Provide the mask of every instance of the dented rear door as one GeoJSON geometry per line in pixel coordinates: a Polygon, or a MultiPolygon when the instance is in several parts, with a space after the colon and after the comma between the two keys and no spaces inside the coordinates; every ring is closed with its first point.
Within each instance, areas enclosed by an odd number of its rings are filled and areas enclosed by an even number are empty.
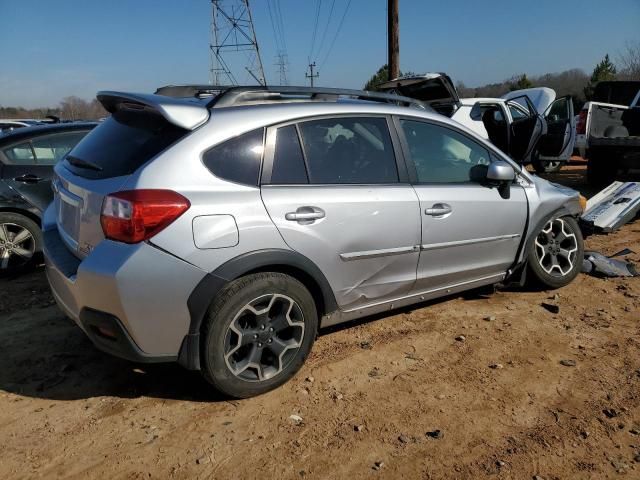
{"type": "Polygon", "coordinates": [[[343,118],[339,117],[271,128],[268,132],[262,181],[262,199],[269,214],[288,246],[311,260],[325,275],[334,292],[338,305],[345,310],[401,296],[409,292],[415,282],[419,254],[420,230],[419,203],[415,191],[407,182],[402,183],[399,179],[386,118],[382,117],[368,118],[343,118]],[[306,148],[303,156],[300,139],[306,148]]]}

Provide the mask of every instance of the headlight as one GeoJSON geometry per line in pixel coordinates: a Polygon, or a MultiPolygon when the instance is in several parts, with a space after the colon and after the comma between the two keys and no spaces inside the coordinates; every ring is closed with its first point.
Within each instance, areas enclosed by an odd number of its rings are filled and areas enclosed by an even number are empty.
{"type": "Polygon", "coordinates": [[[579,195],[579,201],[581,208],[583,212],[586,211],[587,205],[587,199],[583,195],[579,195]]]}

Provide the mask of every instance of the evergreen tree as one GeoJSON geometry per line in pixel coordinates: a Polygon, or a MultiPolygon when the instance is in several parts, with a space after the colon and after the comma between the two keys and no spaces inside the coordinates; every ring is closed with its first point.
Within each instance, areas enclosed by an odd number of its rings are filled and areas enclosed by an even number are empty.
{"type": "Polygon", "coordinates": [[[529,80],[526,74],[521,74],[523,75],[518,76],[515,80],[510,83],[510,90],[512,91],[530,88],[533,86],[532,82],[529,80]]]}
{"type": "Polygon", "coordinates": [[[615,80],[617,71],[616,67],[611,61],[608,54],[606,54],[602,61],[597,64],[594,69],[589,82],[585,88],[584,91],[586,99],[589,100],[592,98],[596,84],[602,81],[606,81],[615,80]]]}

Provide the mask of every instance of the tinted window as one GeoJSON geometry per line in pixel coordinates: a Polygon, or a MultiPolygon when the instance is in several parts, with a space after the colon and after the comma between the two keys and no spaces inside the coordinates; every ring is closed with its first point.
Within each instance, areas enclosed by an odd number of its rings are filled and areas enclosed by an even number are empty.
{"type": "Polygon", "coordinates": [[[48,165],[54,165],[66,155],[89,131],[84,131],[80,132],[64,133],[54,135],[50,135],[32,139],[32,145],[35,152],[37,164],[48,165]]]}
{"type": "Polygon", "coordinates": [[[25,142],[20,144],[9,147],[3,150],[5,155],[11,164],[16,165],[27,165],[35,163],[33,152],[30,142],[25,142]]]}
{"type": "Polygon", "coordinates": [[[308,168],[309,182],[316,184],[364,184],[393,183],[398,181],[397,167],[386,120],[382,118],[335,118],[301,123],[300,128],[308,168]]]}
{"type": "Polygon", "coordinates": [[[263,148],[263,129],[261,128],[226,141],[212,148],[204,154],[203,159],[205,166],[216,176],[226,180],[247,185],[257,186],[259,177],[263,148]]]}
{"type": "Polygon", "coordinates": [[[159,115],[149,112],[125,110],[116,112],[95,128],[74,147],[65,161],[65,166],[77,175],[89,178],[107,178],[131,174],[139,167],[187,134],[188,131],[172,125],[159,115]]]}
{"type": "Polygon", "coordinates": [[[271,179],[271,184],[301,184],[308,183],[308,179],[302,151],[299,141],[297,130],[294,125],[279,128],[277,132],[271,179]]]}
{"type": "Polygon", "coordinates": [[[471,181],[471,168],[477,165],[488,165],[490,161],[489,153],[485,148],[461,134],[451,129],[423,122],[403,120],[401,124],[409,147],[411,158],[415,166],[419,183],[462,183],[471,181]]]}

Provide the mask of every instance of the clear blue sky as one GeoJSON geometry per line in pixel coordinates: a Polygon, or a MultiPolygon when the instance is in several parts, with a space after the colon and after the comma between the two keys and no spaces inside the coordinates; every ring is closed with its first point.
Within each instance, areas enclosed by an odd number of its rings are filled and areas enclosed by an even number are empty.
{"type": "MultiPolygon", "coordinates": [[[[209,78],[209,55],[210,1],[204,0],[0,0],[0,106],[55,106],[63,96],[74,95],[91,99],[100,88],[151,92],[158,86],[171,83],[207,83],[209,78]]],[[[443,71],[471,86],[500,81],[517,73],[540,74],[578,67],[588,72],[606,52],[614,59],[622,50],[626,41],[640,41],[640,0],[538,0],[525,2],[510,0],[400,0],[401,69],[419,72],[443,71]]],[[[353,0],[330,57],[321,68],[318,84],[328,86],[360,87],[386,60],[386,0],[353,0]]],[[[313,35],[317,0],[280,0],[290,66],[290,84],[305,84],[305,72],[313,35]]],[[[278,83],[275,41],[267,5],[277,0],[252,0],[251,4],[267,80],[271,83],[278,83]]],[[[335,6],[324,42],[312,59],[321,64],[349,0],[335,0],[335,6]]],[[[322,0],[316,42],[320,45],[332,0],[322,0]]],[[[247,75],[239,73],[239,80],[247,82],[247,75]]]]}

